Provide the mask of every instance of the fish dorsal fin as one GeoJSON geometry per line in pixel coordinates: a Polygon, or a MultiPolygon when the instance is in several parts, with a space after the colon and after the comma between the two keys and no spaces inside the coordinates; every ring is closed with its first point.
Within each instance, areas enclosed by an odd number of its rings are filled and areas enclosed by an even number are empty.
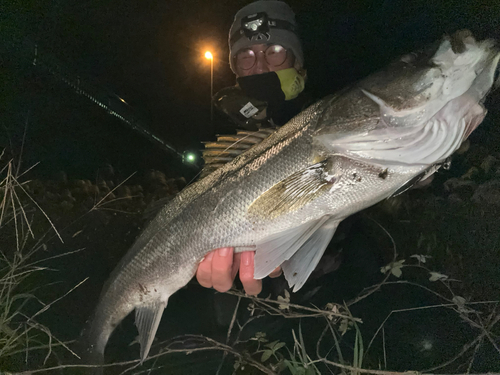
{"type": "Polygon", "coordinates": [[[238,130],[236,135],[217,135],[217,141],[204,143],[205,149],[202,154],[205,164],[200,176],[200,179],[206,176],[224,165],[254,146],[258,144],[275,132],[279,128],[263,128],[256,131],[238,130]]]}
{"type": "Polygon", "coordinates": [[[261,279],[267,276],[277,267],[292,257],[324,223],[330,218],[326,216],[317,220],[313,220],[294,228],[291,228],[268,237],[256,243],[256,252],[254,260],[254,279],[261,279]]]}
{"type": "Polygon", "coordinates": [[[135,323],[139,332],[139,336],[141,363],[146,359],[152,344],[164,310],[167,304],[167,301],[157,301],[152,303],[144,304],[136,308],[135,317],[135,323]]]}
{"type": "Polygon", "coordinates": [[[327,159],[295,173],[276,184],[253,202],[248,209],[249,214],[268,219],[277,217],[281,215],[298,209],[330,190],[340,178],[340,169],[335,168],[329,160],[327,159]]]}
{"type": "Polygon", "coordinates": [[[339,223],[339,220],[329,219],[317,229],[293,256],[282,264],[282,268],[286,279],[291,289],[293,286],[293,292],[298,291],[304,284],[312,272],[316,267],[324,252],[331,240],[339,223]]]}

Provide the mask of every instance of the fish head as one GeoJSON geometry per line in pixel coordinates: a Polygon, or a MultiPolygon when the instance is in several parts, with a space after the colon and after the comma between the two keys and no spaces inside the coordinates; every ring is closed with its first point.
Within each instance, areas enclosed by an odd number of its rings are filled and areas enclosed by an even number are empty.
{"type": "Polygon", "coordinates": [[[500,53],[493,40],[476,41],[470,32],[464,30],[443,38],[439,42],[417,52],[408,54],[396,60],[386,68],[361,81],[346,95],[331,106],[315,134],[315,142],[323,153],[338,153],[386,166],[397,165],[418,165],[427,166],[441,162],[450,156],[482,121],[487,112],[483,104],[485,98],[494,85],[499,67],[500,53]],[[352,113],[361,113],[353,121],[352,113]]]}
{"type": "Polygon", "coordinates": [[[442,40],[419,51],[407,54],[396,60],[386,68],[361,83],[361,87],[374,98],[378,99],[379,104],[383,103],[386,111],[396,115],[402,115],[428,107],[430,103],[435,103],[437,107],[465,93],[486,70],[486,76],[481,81],[481,96],[484,97],[493,85],[495,72],[498,68],[499,53],[494,41],[490,39],[478,42],[468,30],[461,30],[449,36],[444,36],[442,40]]]}

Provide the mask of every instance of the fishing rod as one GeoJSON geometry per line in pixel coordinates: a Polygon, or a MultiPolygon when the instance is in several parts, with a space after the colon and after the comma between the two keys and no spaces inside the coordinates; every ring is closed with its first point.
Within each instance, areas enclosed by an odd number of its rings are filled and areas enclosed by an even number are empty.
{"type": "Polygon", "coordinates": [[[16,43],[11,50],[20,54],[31,56],[32,60],[31,65],[41,68],[47,71],[57,79],[73,89],[74,92],[87,98],[126,125],[163,150],[181,159],[183,163],[194,168],[198,168],[196,154],[187,151],[180,152],[173,146],[148,129],[143,122],[133,114],[133,110],[127,102],[118,95],[110,91],[95,83],[91,84],[89,79],[85,80],[78,75],[71,72],[56,58],[47,53],[40,53],[39,48],[37,44],[26,39],[20,43],[16,43]]]}

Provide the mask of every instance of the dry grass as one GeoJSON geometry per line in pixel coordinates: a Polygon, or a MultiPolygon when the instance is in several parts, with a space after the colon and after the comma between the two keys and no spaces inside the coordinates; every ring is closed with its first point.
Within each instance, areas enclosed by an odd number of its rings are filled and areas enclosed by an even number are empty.
{"type": "MultiPolygon", "coordinates": [[[[29,280],[35,278],[37,273],[47,270],[42,264],[52,258],[36,259],[35,254],[46,247],[41,238],[37,240],[33,229],[35,214],[41,213],[45,218],[51,232],[55,232],[61,241],[63,240],[48,216],[32,197],[28,194],[24,186],[26,182],[21,182],[28,171],[20,174],[13,160],[4,161],[0,171],[1,180],[0,185],[0,281],[0,364],[7,367],[9,363],[15,363],[18,368],[22,357],[23,366],[27,367],[30,362],[30,353],[36,350],[45,352],[41,366],[45,364],[54,353],[54,348],[62,346],[69,350],[66,343],[61,342],[51,333],[50,329],[37,321],[37,317],[46,312],[58,299],[49,303],[45,303],[36,296],[37,288],[29,287],[29,280]]],[[[5,154],[3,151],[0,155],[0,163],[5,154]]]]}

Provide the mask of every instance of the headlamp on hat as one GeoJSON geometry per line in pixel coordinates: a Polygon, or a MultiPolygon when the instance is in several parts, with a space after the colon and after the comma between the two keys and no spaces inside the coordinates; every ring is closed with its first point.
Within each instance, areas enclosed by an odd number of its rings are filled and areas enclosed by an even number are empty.
{"type": "Polygon", "coordinates": [[[241,23],[241,29],[247,38],[252,39],[255,35],[259,34],[266,34],[269,32],[268,17],[264,11],[259,13],[255,14],[242,18],[241,23]]]}
{"type": "Polygon", "coordinates": [[[264,11],[241,18],[241,28],[231,37],[230,44],[234,44],[243,34],[249,40],[255,40],[264,39],[269,40],[270,36],[269,33],[271,28],[287,30],[296,33],[296,27],[289,22],[284,20],[270,19],[264,11]]]}

